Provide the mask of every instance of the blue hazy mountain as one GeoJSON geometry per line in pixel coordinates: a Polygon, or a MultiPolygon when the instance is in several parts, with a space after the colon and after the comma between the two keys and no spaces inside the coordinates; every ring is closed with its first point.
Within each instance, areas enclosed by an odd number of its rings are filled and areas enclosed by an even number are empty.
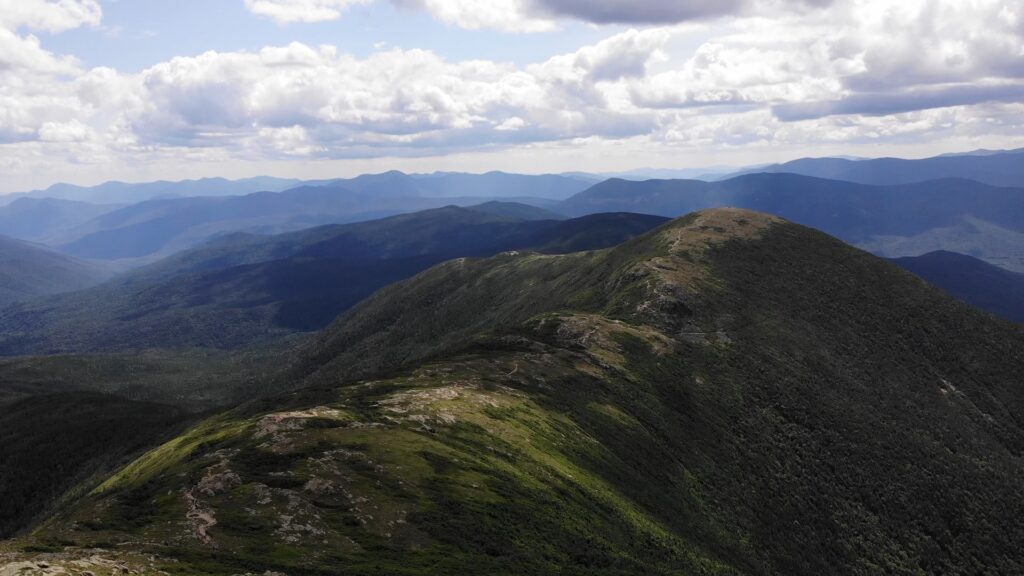
{"type": "Polygon", "coordinates": [[[913,183],[945,178],[965,178],[995,186],[1024,187],[1024,149],[1003,151],[982,150],[960,154],[945,155],[922,159],[879,158],[873,159],[819,158],[803,158],[784,163],[747,169],[730,176],[761,172],[776,173],[792,173],[823,178],[878,185],[913,183]]]}
{"type": "Polygon", "coordinates": [[[109,278],[112,273],[107,265],[89,262],[58,253],[40,245],[0,236],[0,306],[38,296],[78,290],[97,284],[109,278]]]}
{"type": "Polygon", "coordinates": [[[100,204],[123,204],[134,203],[157,198],[167,198],[201,196],[222,196],[241,195],[259,191],[278,191],[294,187],[303,182],[296,179],[265,177],[255,177],[236,180],[230,180],[223,178],[207,178],[178,181],[160,181],[140,183],[130,183],[113,181],[94,186],[81,186],[64,183],[59,183],[42,190],[0,196],[0,204],[12,201],[22,197],[41,198],[52,198],[100,204]]]}
{"type": "Polygon", "coordinates": [[[383,173],[362,175],[352,178],[331,180],[329,184],[360,193],[396,197],[420,197],[443,198],[473,197],[484,198],[530,198],[541,201],[562,200],[586,189],[601,179],[589,175],[577,174],[556,175],[552,174],[536,175],[516,174],[496,171],[480,174],[453,172],[438,172],[426,174],[408,174],[398,171],[389,171],[383,173]]]}
{"type": "Polygon", "coordinates": [[[496,198],[515,200],[518,195],[533,195],[527,201],[541,207],[555,203],[553,197],[566,198],[590,186],[593,182],[561,176],[529,176],[498,173],[478,174],[442,174],[411,176],[396,171],[314,185],[306,185],[280,192],[260,192],[239,196],[199,197],[148,200],[106,213],[53,236],[53,243],[68,253],[81,257],[103,259],[155,259],[196,245],[216,235],[236,231],[278,233],[331,223],[350,223],[453,204],[472,205],[496,198]]]}
{"type": "Polygon", "coordinates": [[[407,176],[412,182],[412,189],[422,196],[435,197],[463,197],[470,196],[500,198],[536,198],[554,200],[562,200],[586,189],[594,183],[591,178],[565,175],[529,175],[494,172],[475,174],[444,172],[429,174],[419,174],[407,176]]]}
{"type": "Polygon", "coordinates": [[[567,175],[527,175],[498,172],[475,174],[452,172],[439,172],[428,174],[407,174],[395,171],[378,174],[369,174],[351,178],[305,180],[261,176],[236,180],[221,178],[205,178],[192,180],[133,183],[113,181],[94,186],[82,186],[64,183],[55,184],[45,189],[0,196],[0,205],[12,202],[19,198],[50,198],[100,204],[130,204],[152,199],[215,196],[237,196],[266,191],[277,192],[305,185],[335,184],[355,191],[418,196],[447,197],[472,196],[500,198],[533,197],[560,200],[568,197],[588,187],[594,180],[567,175]]]}
{"type": "Polygon", "coordinates": [[[605,181],[557,205],[554,209],[572,215],[611,211],[645,213],[671,217],[710,207],[733,206],[767,212],[823,231],[887,256],[914,255],[939,249],[971,253],[989,262],[1013,269],[1024,267],[1024,253],[1018,240],[1024,232],[1024,190],[992,186],[964,179],[948,179],[894,186],[875,186],[790,174],[757,173],[718,182],[690,180],[656,180],[637,182],[616,179],[605,181]],[[913,242],[913,254],[890,252],[906,242],[913,242]]]}
{"type": "Polygon", "coordinates": [[[120,205],[98,204],[52,198],[43,198],[21,197],[6,205],[0,206],[0,234],[19,239],[44,242],[63,231],[79,226],[92,219],[118,209],[120,205]]]}
{"type": "Polygon", "coordinates": [[[112,260],[121,259],[153,259],[195,246],[214,236],[235,231],[247,231],[259,233],[279,233],[332,223],[345,223],[362,221],[451,204],[470,205],[480,203],[482,198],[424,198],[413,196],[383,194],[376,191],[358,192],[333,184],[324,186],[306,186],[279,193],[265,192],[236,197],[206,197],[147,201],[105,214],[65,233],[59,246],[63,251],[80,257],[112,260]]]}

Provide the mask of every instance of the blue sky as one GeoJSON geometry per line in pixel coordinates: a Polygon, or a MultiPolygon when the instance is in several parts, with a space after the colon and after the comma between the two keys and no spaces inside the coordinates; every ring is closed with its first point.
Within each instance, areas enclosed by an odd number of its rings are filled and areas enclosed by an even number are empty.
{"type": "Polygon", "coordinates": [[[18,191],[64,181],[87,184],[108,180],[270,175],[322,178],[390,169],[541,172],[625,170],[642,167],[673,168],[755,164],[806,156],[837,155],[917,157],[968,149],[1024,147],[1024,9],[1017,0],[690,0],[267,0],[0,0],[0,192],[18,191]]]}
{"type": "Polygon", "coordinates": [[[384,3],[356,7],[345,13],[342,19],[320,22],[278,23],[270,18],[252,14],[241,0],[119,0],[103,3],[102,26],[80,28],[60,33],[41,33],[45,47],[55,52],[75,55],[88,67],[107,66],[126,72],[138,72],[154,64],[179,56],[193,56],[211,50],[226,52],[245,50],[256,51],[266,46],[283,45],[296,41],[312,45],[330,44],[345,52],[364,57],[384,46],[410,48],[428,47],[449,60],[464,60],[478,58],[512,62],[523,65],[544,60],[553,55],[570,52],[585,44],[596,42],[626,27],[618,26],[597,27],[580,23],[567,22],[558,34],[495,34],[493,30],[469,30],[439,22],[427,12],[400,8],[384,3]]]}

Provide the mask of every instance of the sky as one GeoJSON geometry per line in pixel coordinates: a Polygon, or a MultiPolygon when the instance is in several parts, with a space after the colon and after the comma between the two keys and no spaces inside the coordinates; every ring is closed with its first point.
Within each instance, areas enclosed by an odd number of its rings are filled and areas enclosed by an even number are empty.
{"type": "Polygon", "coordinates": [[[413,172],[502,170],[526,173],[738,166],[825,155],[921,157],[980,148],[1024,147],[1024,5],[1018,0],[127,0],[0,0],[0,192],[24,191],[60,181],[78,183],[266,175],[320,179],[396,169],[413,172]]]}

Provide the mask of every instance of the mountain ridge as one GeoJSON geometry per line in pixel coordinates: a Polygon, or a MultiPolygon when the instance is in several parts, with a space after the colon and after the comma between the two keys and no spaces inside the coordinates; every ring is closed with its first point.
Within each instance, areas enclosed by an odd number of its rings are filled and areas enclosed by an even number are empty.
{"type": "Polygon", "coordinates": [[[85,291],[26,302],[0,311],[0,351],[6,355],[79,352],[121,351],[129,349],[195,346],[220,349],[268,343],[323,327],[341,312],[384,285],[408,277],[444,260],[462,256],[488,256],[511,249],[562,252],[605,247],[646,231],[665,220],[659,217],[624,214],[596,215],[574,220],[519,220],[480,209],[469,209],[452,206],[355,224],[324,226],[277,236],[231,235],[143,268],[122,275],[108,283],[85,291]]]}
{"type": "Polygon", "coordinates": [[[1019,381],[1024,328],[977,312],[893,265],[807,228],[743,210],[711,210],[676,220],[613,249],[558,256],[523,254],[451,261],[374,295],[333,326],[313,348],[299,353],[296,374],[307,374],[307,388],[277,398],[258,400],[209,420],[133,462],[22,541],[22,546],[50,546],[51,554],[8,553],[12,561],[54,565],[119,563],[136,571],[171,570],[229,574],[266,569],[290,573],[393,573],[756,574],[960,573],[984,558],[989,569],[1011,573],[1024,565],[1019,546],[1024,498],[1017,481],[1024,442],[1019,381]],[[386,356],[354,366],[348,361],[391,342],[386,356]],[[95,542],[115,544],[97,553],[95,542]]]}
{"type": "Polygon", "coordinates": [[[921,159],[877,158],[852,160],[832,157],[818,158],[803,158],[779,164],[759,167],[730,174],[727,178],[752,173],[792,173],[865,184],[880,185],[909,184],[949,177],[964,178],[995,186],[1020,187],[1024,184],[1024,149],[992,151],[987,154],[969,153],[939,156],[921,159]]]}
{"type": "Polygon", "coordinates": [[[27,192],[7,194],[0,196],[0,203],[6,203],[21,198],[50,198],[104,204],[114,204],[144,201],[162,197],[213,196],[226,196],[249,193],[260,191],[283,190],[301,183],[298,179],[286,179],[262,176],[234,180],[218,177],[171,181],[163,180],[133,183],[118,181],[109,181],[93,186],[82,186],[65,183],[54,184],[45,189],[27,192]]]}
{"type": "MultiPolygon", "coordinates": [[[[277,192],[256,192],[244,195],[211,197],[201,196],[182,198],[148,200],[103,214],[76,227],[64,230],[50,239],[64,251],[80,257],[134,261],[144,264],[177,251],[194,246],[215,235],[237,231],[279,233],[325,224],[357,222],[453,204],[473,205],[500,197],[505,202],[515,201],[512,192],[542,193],[571,184],[573,188],[563,191],[563,196],[587,187],[590,183],[558,176],[484,175],[449,174],[444,176],[415,178],[399,171],[304,185],[277,192]]],[[[555,201],[536,198],[529,202],[543,209],[555,201]]]]}
{"type": "Polygon", "coordinates": [[[113,275],[113,270],[104,264],[90,262],[65,255],[38,244],[23,241],[0,235],[0,305],[6,305],[36,297],[83,289],[100,283],[113,275]]]}
{"type": "Polygon", "coordinates": [[[794,174],[756,173],[717,182],[690,180],[655,180],[640,182],[612,179],[599,184],[559,204],[555,209],[573,215],[604,211],[628,211],[673,217],[690,211],[728,205],[769,212],[820,230],[888,257],[918,254],[937,249],[957,250],[962,245],[991,263],[1019,271],[1024,270],[1024,257],[1017,238],[1024,229],[1024,189],[995,187],[961,179],[945,179],[905,185],[873,186],[794,174]],[[898,247],[906,243],[913,244],[913,252],[907,253],[898,247]]]}
{"type": "Polygon", "coordinates": [[[892,258],[893,262],[968,303],[1001,317],[1024,324],[1024,274],[1009,271],[970,256],[947,251],[936,251],[913,257],[892,258]]]}

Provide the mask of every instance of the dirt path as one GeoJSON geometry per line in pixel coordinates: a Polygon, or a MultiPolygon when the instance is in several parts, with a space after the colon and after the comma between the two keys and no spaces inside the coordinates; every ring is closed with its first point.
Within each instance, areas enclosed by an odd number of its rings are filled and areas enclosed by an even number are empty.
{"type": "Polygon", "coordinates": [[[193,533],[199,541],[208,546],[215,546],[213,541],[208,532],[210,528],[216,525],[217,521],[212,511],[203,508],[201,503],[197,497],[193,493],[196,488],[192,488],[184,493],[187,506],[186,517],[192,525],[193,533]]]}

